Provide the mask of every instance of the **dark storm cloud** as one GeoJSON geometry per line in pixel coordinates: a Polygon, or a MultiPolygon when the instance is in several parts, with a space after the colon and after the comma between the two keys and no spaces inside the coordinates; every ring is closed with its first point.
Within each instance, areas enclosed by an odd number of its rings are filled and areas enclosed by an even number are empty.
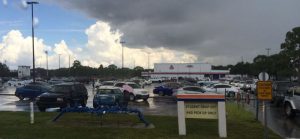
{"type": "Polygon", "coordinates": [[[113,27],[121,30],[124,34],[123,38],[129,47],[139,47],[143,46],[156,47],[166,47],[171,49],[187,51],[198,55],[200,61],[207,59],[215,64],[224,64],[233,63],[239,61],[242,55],[245,59],[249,61],[258,54],[265,54],[265,48],[272,48],[272,51],[279,51],[280,44],[284,39],[285,33],[292,28],[300,25],[300,18],[298,18],[300,1],[296,0],[250,0],[176,0],[63,0],[60,4],[67,9],[74,9],[84,13],[90,17],[105,21],[110,22],[113,27]]]}

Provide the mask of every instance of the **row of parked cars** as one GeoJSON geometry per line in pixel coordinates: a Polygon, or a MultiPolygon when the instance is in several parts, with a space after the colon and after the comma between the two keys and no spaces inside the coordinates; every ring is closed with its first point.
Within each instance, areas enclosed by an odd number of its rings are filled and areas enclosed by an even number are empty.
{"type": "Polygon", "coordinates": [[[217,82],[218,81],[213,81],[215,82],[206,82],[201,84],[187,85],[181,83],[175,82],[168,82],[158,86],[153,89],[153,93],[158,95],[161,96],[170,96],[185,92],[186,93],[206,93],[211,92],[218,93],[222,94],[223,93],[228,97],[235,97],[238,92],[239,92],[239,88],[236,87],[229,84],[217,82]]]}
{"type": "MultiPolygon", "coordinates": [[[[32,100],[35,100],[38,107],[40,111],[44,111],[48,108],[52,108],[56,107],[63,108],[71,106],[80,106],[85,107],[87,102],[88,97],[88,93],[86,88],[83,84],[75,82],[66,82],[60,83],[53,85],[43,82],[37,82],[31,83],[22,87],[18,87],[15,92],[15,96],[22,100],[28,98],[32,100]]],[[[149,98],[149,94],[147,90],[143,89],[140,85],[133,82],[124,82],[106,81],[101,83],[103,84],[97,89],[95,96],[94,94],[93,106],[96,107],[103,105],[107,105],[111,101],[113,100],[112,104],[122,104],[125,102],[122,100],[133,101],[137,99],[141,99],[145,101],[149,98]],[[119,99],[123,97],[125,99],[119,99]]]]}

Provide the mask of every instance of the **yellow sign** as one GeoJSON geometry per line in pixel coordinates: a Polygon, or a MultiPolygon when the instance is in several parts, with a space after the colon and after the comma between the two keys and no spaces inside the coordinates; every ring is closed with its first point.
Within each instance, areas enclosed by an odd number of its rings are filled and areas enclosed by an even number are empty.
{"type": "Polygon", "coordinates": [[[272,98],[272,82],[270,81],[258,81],[257,83],[257,87],[258,99],[263,100],[271,100],[272,98]]]}
{"type": "Polygon", "coordinates": [[[191,118],[208,119],[218,119],[218,109],[217,102],[185,102],[185,117],[187,118],[191,118]]]}

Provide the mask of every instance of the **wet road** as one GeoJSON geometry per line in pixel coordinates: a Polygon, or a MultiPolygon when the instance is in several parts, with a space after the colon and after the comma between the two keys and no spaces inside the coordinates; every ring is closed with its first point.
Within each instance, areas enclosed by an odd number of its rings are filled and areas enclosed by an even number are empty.
{"type": "MultiPolygon", "coordinates": [[[[300,138],[300,114],[297,115],[294,119],[290,119],[285,116],[284,111],[282,106],[278,107],[268,102],[267,104],[266,102],[267,114],[267,123],[268,127],[281,136],[285,138],[300,138]]],[[[240,105],[245,107],[246,109],[250,111],[255,115],[256,113],[256,100],[252,100],[251,99],[250,104],[242,103],[240,103],[240,105]]],[[[262,123],[264,123],[262,107],[260,103],[258,118],[262,123]]],[[[255,98],[253,95],[252,98],[255,98]]]]}
{"type": "MultiPolygon", "coordinates": [[[[144,88],[148,90],[150,94],[150,98],[146,101],[138,100],[134,102],[129,102],[129,107],[133,108],[137,108],[143,112],[144,114],[151,115],[161,115],[176,116],[177,114],[177,105],[175,100],[174,97],[170,97],[166,96],[162,97],[156,96],[152,93],[153,87],[154,86],[147,86],[144,88]]],[[[6,87],[4,90],[0,91],[0,111],[29,111],[29,100],[19,100],[16,96],[15,98],[14,93],[16,88],[14,87],[6,87]]],[[[89,97],[87,103],[87,107],[92,107],[93,97],[95,92],[93,90],[91,85],[87,85],[86,88],[88,89],[89,97]]],[[[52,109],[48,109],[45,111],[59,111],[59,108],[50,108],[52,109]]],[[[36,105],[34,105],[35,107],[34,106],[35,111],[39,111],[36,105]]]]}

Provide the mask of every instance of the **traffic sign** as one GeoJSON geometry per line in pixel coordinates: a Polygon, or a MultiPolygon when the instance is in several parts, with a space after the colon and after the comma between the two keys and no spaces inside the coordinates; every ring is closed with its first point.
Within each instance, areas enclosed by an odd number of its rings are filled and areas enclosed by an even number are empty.
{"type": "Polygon", "coordinates": [[[258,75],[260,81],[264,81],[269,80],[269,76],[268,73],[264,72],[259,73],[259,77],[258,75]],[[265,76],[265,80],[264,77],[263,76],[265,76]]]}
{"type": "Polygon", "coordinates": [[[272,98],[272,82],[270,81],[258,81],[257,84],[257,91],[258,99],[263,100],[271,100],[272,98]]]}

